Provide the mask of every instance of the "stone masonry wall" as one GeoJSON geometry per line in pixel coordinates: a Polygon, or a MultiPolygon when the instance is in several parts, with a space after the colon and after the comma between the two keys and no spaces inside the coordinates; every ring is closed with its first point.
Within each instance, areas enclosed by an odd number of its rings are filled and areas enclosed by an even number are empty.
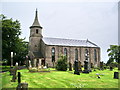
{"type": "Polygon", "coordinates": [[[92,47],[94,48],[90,47],[75,47],[63,46],[50,46],[46,45],[45,52],[46,50],[45,54],[45,58],[46,62],[50,68],[51,67],[53,66],[52,61],[52,54],[51,49],[54,47],[55,49],[55,63],[56,63],[58,59],[61,54],[64,54],[64,48],[68,49],[67,50],[67,60],[68,64],[70,61],[72,65],[73,66],[75,59],[75,49],[79,50],[78,51],[78,60],[80,61],[82,65],[84,65],[85,55],[85,49],[88,49],[89,53],[90,63],[93,63],[94,66],[99,66],[100,60],[100,48],[96,47],[98,48],[94,47],[96,48],[92,47]],[[96,49],[97,53],[97,62],[95,62],[94,57],[94,49],[96,49]]]}

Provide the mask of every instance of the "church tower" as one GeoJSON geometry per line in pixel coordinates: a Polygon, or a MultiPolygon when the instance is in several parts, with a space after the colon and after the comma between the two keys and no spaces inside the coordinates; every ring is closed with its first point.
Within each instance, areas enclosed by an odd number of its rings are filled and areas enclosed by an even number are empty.
{"type": "Polygon", "coordinates": [[[40,45],[42,37],[43,37],[42,34],[42,28],[38,20],[38,13],[36,8],[34,23],[33,21],[32,27],[31,25],[30,27],[30,31],[29,44],[29,52],[28,52],[31,59],[35,58],[35,57],[34,53],[38,53],[39,54],[41,47],[40,45]]]}

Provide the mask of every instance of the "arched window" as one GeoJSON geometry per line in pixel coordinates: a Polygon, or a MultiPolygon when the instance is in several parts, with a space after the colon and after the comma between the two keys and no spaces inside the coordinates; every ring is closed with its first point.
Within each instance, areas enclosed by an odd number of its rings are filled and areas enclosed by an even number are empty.
{"type": "Polygon", "coordinates": [[[85,60],[88,60],[89,57],[88,56],[89,54],[88,49],[85,49],[85,60]]]}
{"type": "Polygon", "coordinates": [[[94,51],[94,59],[97,63],[97,53],[95,48],[94,51]]]}
{"type": "Polygon", "coordinates": [[[67,50],[68,49],[64,48],[64,55],[67,56],[67,50]]]}
{"type": "Polygon", "coordinates": [[[79,61],[78,60],[78,51],[79,50],[75,49],[75,60],[79,61]]]}
{"type": "Polygon", "coordinates": [[[55,62],[55,48],[53,47],[51,51],[52,53],[52,62],[55,62]]]}
{"type": "Polygon", "coordinates": [[[36,29],[36,34],[38,34],[38,29],[36,29]]]}

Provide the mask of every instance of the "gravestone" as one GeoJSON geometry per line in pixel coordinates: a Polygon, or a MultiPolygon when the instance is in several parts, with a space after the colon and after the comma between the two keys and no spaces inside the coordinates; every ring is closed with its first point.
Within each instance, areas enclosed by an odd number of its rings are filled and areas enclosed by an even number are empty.
{"type": "Polygon", "coordinates": [[[80,61],[78,61],[78,71],[81,72],[82,72],[82,66],[80,61]]]}
{"type": "Polygon", "coordinates": [[[114,72],[114,79],[119,79],[119,72],[114,72]]]}
{"type": "Polygon", "coordinates": [[[91,63],[91,68],[94,68],[93,63],[91,63]]]}
{"type": "Polygon", "coordinates": [[[28,83],[19,83],[16,89],[17,90],[28,90],[28,83]]]}
{"type": "Polygon", "coordinates": [[[46,65],[48,69],[48,62],[46,65]]]}
{"type": "Polygon", "coordinates": [[[100,70],[103,70],[103,64],[105,63],[101,62],[100,63],[100,70]]]}
{"type": "Polygon", "coordinates": [[[84,68],[83,73],[89,73],[88,66],[88,61],[86,59],[84,62],[84,68]]]}
{"type": "Polygon", "coordinates": [[[110,68],[111,72],[113,69],[113,67],[111,65],[110,68]]]}
{"type": "Polygon", "coordinates": [[[17,67],[16,69],[16,66],[13,70],[13,76],[11,82],[15,82],[16,78],[17,67]]]}
{"type": "Polygon", "coordinates": [[[10,67],[10,72],[9,70],[11,76],[12,75],[14,74],[14,68],[12,67],[10,67]]]}
{"type": "Polygon", "coordinates": [[[21,83],[21,75],[19,71],[18,74],[18,84],[21,83]]]}
{"type": "Polygon", "coordinates": [[[78,70],[78,60],[75,60],[74,64],[75,62],[75,69],[74,74],[80,75],[79,71],[78,70]]]}
{"type": "Polygon", "coordinates": [[[18,74],[18,85],[16,89],[17,90],[28,90],[28,83],[21,83],[21,75],[19,71],[18,74]]]}
{"type": "Polygon", "coordinates": [[[69,61],[69,71],[72,71],[72,65],[69,61]]]}

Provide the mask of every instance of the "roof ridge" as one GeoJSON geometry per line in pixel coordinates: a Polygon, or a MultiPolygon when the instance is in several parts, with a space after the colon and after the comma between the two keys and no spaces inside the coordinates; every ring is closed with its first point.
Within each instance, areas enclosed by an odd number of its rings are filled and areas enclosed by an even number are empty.
{"type": "Polygon", "coordinates": [[[85,40],[81,39],[83,40],[77,39],[67,38],[63,38],[51,37],[42,37],[45,38],[51,38],[56,39],[60,39],[64,40],[62,39],[67,40],[72,40],[83,41],[88,41],[86,40],[85,40]]]}
{"type": "Polygon", "coordinates": [[[98,46],[96,44],[88,40],[88,42],[96,46],[98,46]]]}

